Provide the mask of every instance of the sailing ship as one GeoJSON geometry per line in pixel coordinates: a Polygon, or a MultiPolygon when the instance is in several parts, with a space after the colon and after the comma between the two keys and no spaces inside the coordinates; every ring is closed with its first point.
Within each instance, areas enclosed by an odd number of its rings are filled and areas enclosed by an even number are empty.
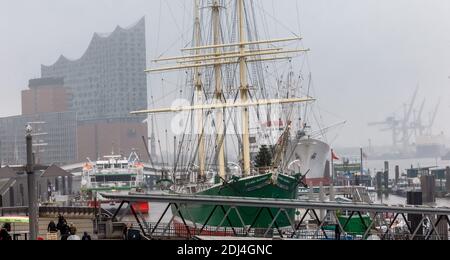
{"type": "MultiPolygon", "coordinates": [[[[92,207],[101,207],[112,212],[119,207],[120,201],[107,200],[101,196],[100,192],[117,193],[122,193],[127,194],[131,192],[143,192],[144,184],[144,164],[140,161],[136,152],[132,152],[128,158],[113,153],[108,155],[97,161],[93,162],[89,161],[83,165],[83,169],[81,177],[81,193],[84,200],[92,207]]],[[[149,203],[143,201],[133,203],[133,209],[138,212],[144,214],[148,214],[149,210],[149,203]]]]}
{"type": "MultiPolygon", "coordinates": [[[[300,171],[285,172],[282,166],[291,132],[292,123],[286,124],[273,149],[273,155],[269,164],[262,167],[251,161],[251,138],[249,129],[254,120],[260,118],[270,121],[271,110],[276,106],[282,106],[284,110],[305,102],[311,102],[315,100],[308,96],[289,96],[285,98],[269,98],[270,94],[264,83],[265,63],[280,61],[290,62],[294,58],[310,50],[302,48],[287,49],[286,45],[298,44],[302,38],[296,35],[290,38],[270,39],[260,40],[256,31],[256,21],[253,2],[241,0],[194,0],[194,39],[191,47],[182,49],[183,54],[177,57],[157,58],[154,63],[171,63],[170,65],[149,69],[149,73],[180,71],[187,72],[191,83],[194,97],[190,105],[167,108],[133,111],[134,115],[188,112],[190,117],[187,122],[194,121],[190,128],[199,130],[190,135],[195,137],[194,153],[187,151],[186,146],[180,145],[178,155],[189,154],[192,167],[184,172],[178,172],[175,165],[173,175],[174,184],[171,188],[171,193],[210,196],[244,197],[282,199],[296,199],[304,176],[300,171]],[[229,162],[233,156],[227,144],[239,143],[235,147],[239,152],[234,154],[237,163],[229,162]],[[206,130],[209,125],[213,125],[214,134],[208,135],[206,130]],[[230,133],[230,125],[236,126],[239,132],[230,133]],[[225,24],[232,25],[229,31],[222,29],[225,24]],[[231,15],[224,15],[225,10],[232,11],[231,15]],[[204,23],[209,30],[204,32],[204,23]]],[[[223,223],[224,213],[216,211],[212,214],[214,206],[204,205],[187,205],[179,209],[171,208],[176,217],[184,216],[188,224],[206,223],[214,227],[239,227],[252,225],[256,228],[267,228],[271,223],[278,209],[272,209],[260,212],[260,208],[238,207],[239,214],[235,211],[230,211],[227,221],[223,223]]],[[[288,210],[286,214],[281,214],[276,220],[278,227],[291,226],[295,217],[295,210],[288,210]]]]}

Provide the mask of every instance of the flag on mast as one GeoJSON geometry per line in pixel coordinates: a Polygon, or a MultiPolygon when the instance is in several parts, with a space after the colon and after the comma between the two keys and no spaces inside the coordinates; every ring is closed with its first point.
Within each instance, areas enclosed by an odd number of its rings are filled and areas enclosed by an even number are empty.
{"type": "Polygon", "coordinates": [[[340,160],[340,159],[336,154],[334,150],[330,151],[332,152],[332,159],[335,160],[340,160]]]}

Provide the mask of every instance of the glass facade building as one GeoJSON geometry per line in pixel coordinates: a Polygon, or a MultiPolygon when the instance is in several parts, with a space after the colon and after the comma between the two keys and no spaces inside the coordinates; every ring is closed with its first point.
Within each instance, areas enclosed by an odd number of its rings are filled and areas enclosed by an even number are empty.
{"type": "Polygon", "coordinates": [[[43,78],[64,78],[65,85],[69,90],[69,110],[77,111],[79,121],[103,120],[140,121],[146,119],[128,115],[133,111],[147,108],[147,80],[145,70],[146,66],[145,25],[145,19],[143,18],[135,24],[125,29],[118,26],[112,33],[108,34],[95,33],[86,51],[79,60],[70,60],[61,55],[56,63],[50,66],[41,65],[41,73],[43,78]]]}

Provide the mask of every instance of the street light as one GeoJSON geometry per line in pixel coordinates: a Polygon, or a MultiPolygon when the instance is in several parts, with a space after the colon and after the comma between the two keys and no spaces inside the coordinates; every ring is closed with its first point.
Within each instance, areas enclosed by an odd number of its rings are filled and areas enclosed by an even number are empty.
{"type": "Polygon", "coordinates": [[[27,124],[26,127],[26,133],[27,135],[31,135],[32,131],[32,128],[30,124],[27,124]]]}
{"type": "MultiPolygon", "coordinates": [[[[19,165],[0,168],[0,173],[9,173],[13,172],[17,175],[21,175],[26,173],[27,177],[28,195],[28,200],[29,224],[30,240],[37,240],[38,233],[39,213],[39,207],[38,202],[36,176],[35,171],[47,171],[50,167],[45,165],[35,164],[34,156],[33,151],[33,129],[30,123],[25,126],[26,140],[26,153],[27,161],[26,165],[19,165]]],[[[13,174],[12,178],[17,177],[13,174]]]]}
{"type": "Polygon", "coordinates": [[[34,162],[32,146],[33,146],[32,139],[32,133],[33,129],[29,123],[26,127],[26,146],[27,162],[26,167],[27,179],[28,191],[29,213],[29,219],[30,219],[29,223],[30,239],[33,240],[37,240],[38,228],[38,208],[37,197],[36,180],[34,170],[34,162]]]}

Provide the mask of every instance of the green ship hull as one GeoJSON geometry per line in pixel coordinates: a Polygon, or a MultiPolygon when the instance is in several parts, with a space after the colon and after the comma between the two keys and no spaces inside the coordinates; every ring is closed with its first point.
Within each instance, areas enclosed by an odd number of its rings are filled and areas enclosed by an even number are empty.
{"type": "MultiPolygon", "coordinates": [[[[238,179],[233,180],[226,184],[220,184],[194,195],[213,196],[239,197],[260,198],[287,199],[296,199],[298,194],[299,175],[295,176],[289,176],[280,174],[274,179],[272,173],[267,174],[238,179]]],[[[254,228],[268,228],[279,211],[277,208],[265,209],[250,207],[237,207],[239,214],[233,209],[229,212],[228,220],[224,219],[225,214],[219,206],[212,214],[215,206],[207,205],[186,205],[186,207],[181,207],[180,211],[182,216],[190,224],[197,223],[201,228],[206,222],[207,226],[219,227],[240,227],[253,225],[254,228]]],[[[295,209],[287,210],[288,219],[285,213],[279,214],[273,227],[286,227],[291,225],[295,218],[295,209]]],[[[172,212],[176,217],[181,217],[174,206],[172,206],[172,212]]],[[[225,213],[229,211],[230,206],[224,206],[225,213]]]]}

